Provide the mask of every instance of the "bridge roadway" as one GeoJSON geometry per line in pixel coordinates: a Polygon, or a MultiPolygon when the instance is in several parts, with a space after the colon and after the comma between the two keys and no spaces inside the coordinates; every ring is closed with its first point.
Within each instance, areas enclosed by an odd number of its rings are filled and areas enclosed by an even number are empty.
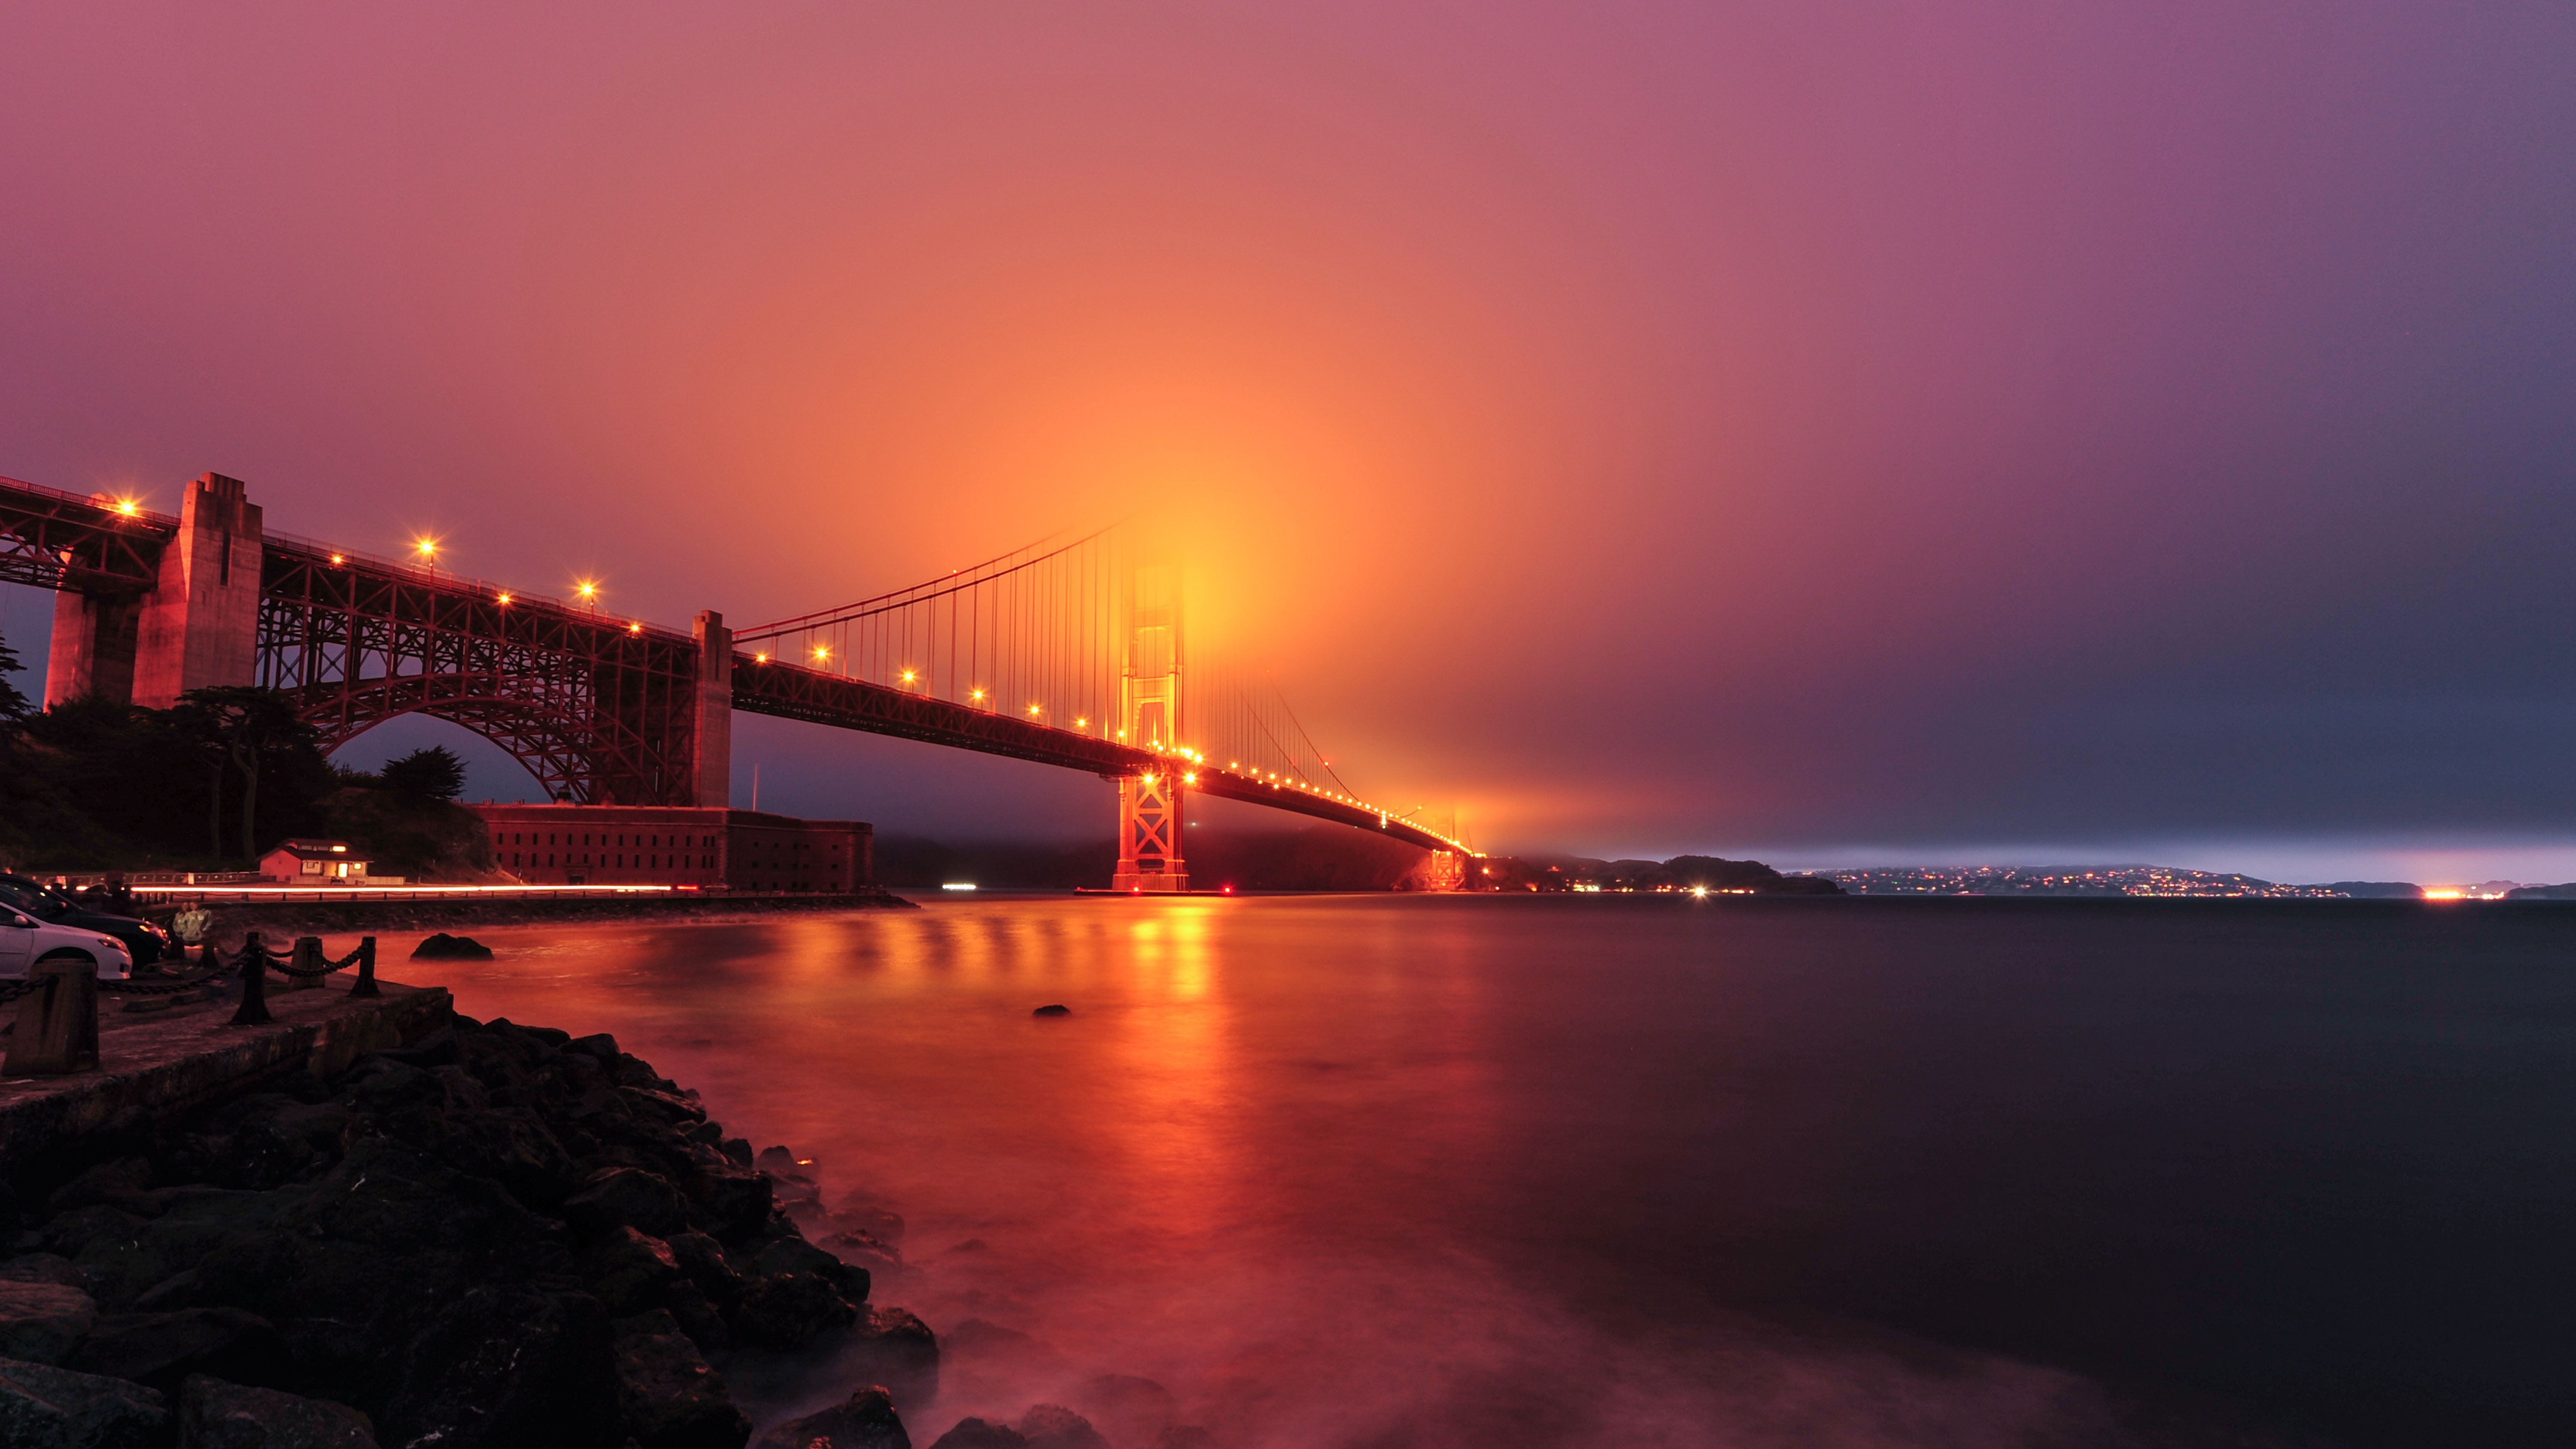
{"type": "Polygon", "coordinates": [[[1425,850],[1444,851],[1460,847],[1427,830],[1361,805],[1290,783],[1254,779],[1250,775],[988,710],[923,696],[902,689],[736,653],[733,660],[733,709],[907,739],[1096,773],[1108,779],[1159,771],[1181,772],[1185,790],[1212,797],[1242,801],[1380,833],[1425,850]]]}
{"type": "MultiPolygon", "coordinates": [[[[1186,790],[1381,833],[1427,851],[1465,851],[1458,842],[1355,801],[1298,782],[1266,778],[880,684],[731,651],[707,635],[708,615],[697,634],[263,529],[257,508],[239,512],[240,484],[209,475],[190,489],[229,484],[236,508],[230,523],[257,540],[255,681],[293,694],[329,749],[403,712],[449,718],[501,744],[558,794],[603,803],[686,803],[709,783],[704,765],[693,782],[688,758],[711,728],[686,695],[729,654],[730,709],[1085,771],[1112,780],[1159,771],[1180,772],[1186,790]]],[[[117,643],[101,636],[121,615],[109,601],[125,600],[122,693],[137,696],[135,652],[154,600],[185,589],[184,519],[0,477],[0,580],[61,592],[47,699],[70,697],[84,686],[117,695],[117,643]]]]}

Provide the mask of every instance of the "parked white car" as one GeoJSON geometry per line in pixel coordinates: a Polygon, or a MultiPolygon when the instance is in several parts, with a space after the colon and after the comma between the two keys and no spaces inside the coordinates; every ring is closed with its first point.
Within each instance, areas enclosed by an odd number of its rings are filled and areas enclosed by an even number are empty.
{"type": "Polygon", "coordinates": [[[0,979],[26,978],[35,961],[66,957],[84,958],[94,964],[96,976],[105,979],[124,979],[132,975],[131,956],[122,941],[95,931],[47,923],[15,909],[0,905],[0,979]]]}

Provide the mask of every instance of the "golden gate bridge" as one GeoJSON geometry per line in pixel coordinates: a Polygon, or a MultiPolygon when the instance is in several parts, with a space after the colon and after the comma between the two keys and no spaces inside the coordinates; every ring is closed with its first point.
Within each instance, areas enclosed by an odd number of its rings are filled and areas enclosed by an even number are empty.
{"type": "Polygon", "coordinates": [[[211,472],[189,483],[179,515],[0,478],[0,579],[57,591],[45,703],[92,697],[164,708],[192,688],[248,684],[285,693],[328,751],[405,713],[448,719],[501,746],[557,801],[599,805],[729,807],[733,713],[775,716],[1096,773],[1117,787],[1119,832],[1114,888],[1148,893],[1188,889],[1182,827],[1191,794],[1238,800],[1382,833],[1432,853],[1423,876],[1436,885],[1463,884],[1471,851],[1448,823],[1366,799],[1340,776],[1279,694],[1255,672],[1196,648],[1187,627],[1182,569],[1143,529],[1125,524],[1047,539],[926,582],[817,612],[736,628],[708,610],[685,633],[600,609],[593,591],[568,602],[438,571],[432,555],[397,561],[271,531],[241,481],[211,472]]]}

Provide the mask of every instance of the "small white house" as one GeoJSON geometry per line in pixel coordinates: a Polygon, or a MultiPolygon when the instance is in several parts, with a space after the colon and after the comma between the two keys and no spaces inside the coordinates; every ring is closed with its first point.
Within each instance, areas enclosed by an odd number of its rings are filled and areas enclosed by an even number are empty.
{"type": "Polygon", "coordinates": [[[261,876],[287,884],[319,885],[341,885],[368,882],[368,861],[354,853],[346,840],[289,839],[274,847],[260,861],[261,876]]]}

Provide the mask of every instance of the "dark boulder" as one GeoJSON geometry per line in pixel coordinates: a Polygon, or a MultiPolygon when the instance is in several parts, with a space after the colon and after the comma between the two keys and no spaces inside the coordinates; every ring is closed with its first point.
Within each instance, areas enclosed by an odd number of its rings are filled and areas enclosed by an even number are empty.
{"type": "Polygon", "coordinates": [[[684,1203],[678,1191],[658,1176],[630,1168],[611,1168],[592,1174],[581,1189],[563,1201],[563,1216],[577,1227],[594,1234],[608,1234],[623,1226],[649,1236],[665,1239],[690,1228],[684,1203]]]}
{"type": "Polygon", "coordinates": [[[174,1393],[189,1374],[209,1374],[231,1380],[262,1381],[288,1368],[286,1345],[270,1321],[237,1308],[219,1307],[152,1313],[111,1315],[101,1318],[90,1335],[67,1359],[67,1368],[136,1382],[174,1393]]]}
{"type": "Polygon", "coordinates": [[[840,1405],[772,1427],[757,1441],[757,1449],[911,1449],[911,1443],[887,1390],[873,1386],[856,1391],[840,1405]]]}
{"type": "Polygon", "coordinates": [[[858,1376],[887,1388],[897,1404],[926,1405],[936,1396],[939,1379],[940,1353],[936,1336],[920,1318],[900,1307],[867,1308],[858,1329],[852,1354],[844,1363],[858,1376]]]}
{"type": "Polygon", "coordinates": [[[742,1169],[716,1152],[714,1164],[702,1167],[688,1178],[689,1194],[717,1234],[730,1237],[751,1233],[769,1220],[774,1202],[772,1182],[760,1173],[742,1169]]]}
{"type": "Polygon", "coordinates": [[[150,1160],[140,1156],[130,1156],[99,1164],[82,1173],[51,1194],[44,1203],[44,1213],[49,1216],[100,1203],[119,1205],[121,1200],[146,1191],[153,1184],[150,1160]]]}
{"type": "Polygon", "coordinates": [[[125,1381],[15,1360],[0,1358],[0,1444],[12,1449],[164,1449],[170,1441],[171,1417],[163,1394],[125,1381]]]}
{"type": "Polygon", "coordinates": [[[1054,1017],[1066,1017],[1071,1014],[1069,1006],[1061,1004],[1048,1004],[1035,1009],[1031,1014],[1035,1017],[1045,1018],[1054,1017]]]}
{"type": "Polygon", "coordinates": [[[741,1295],[744,1277],[732,1264],[723,1246],[713,1238],[701,1233],[692,1232],[673,1235],[666,1242],[683,1273],[708,1299],[721,1305],[733,1303],[741,1295]]]}
{"type": "Polygon", "coordinates": [[[872,1283],[867,1269],[851,1265],[834,1254],[799,1237],[785,1237],[767,1243],[751,1256],[749,1274],[762,1277],[783,1273],[809,1272],[832,1282],[851,1303],[866,1303],[872,1283]]]}
{"type": "Polygon", "coordinates": [[[643,1449],[742,1449],[749,1438],[752,1426],[731,1401],[723,1382],[690,1338],[675,1331],[631,1334],[615,1342],[615,1361],[619,1384],[619,1405],[627,1430],[643,1449]]]}
{"type": "Polygon", "coordinates": [[[635,1314],[667,1303],[670,1289],[684,1280],[677,1260],[668,1243],[623,1225],[585,1250],[579,1261],[593,1292],[613,1315],[635,1314]]]}
{"type": "Polygon", "coordinates": [[[89,1333],[96,1319],[96,1305],[86,1291],[55,1282],[0,1281],[0,1357],[51,1365],[60,1363],[79,1340],[89,1333]]]}
{"type": "Polygon", "coordinates": [[[1025,1449],[1029,1441],[1014,1428],[977,1417],[969,1417],[960,1421],[932,1445],[930,1449],[1025,1449]]]}
{"type": "Polygon", "coordinates": [[[406,1351],[401,1384],[381,1416],[386,1440],[398,1444],[434,1443],[441,1449],[513,1449],[527,1444],[602,1449],[618,1442],[618,1387],[606,1310],[588,1295],[482,1287],[454,1302],[414,1339],[406,1351]]]}
{"type": "Polygon", "coordinates": [[[472,938],[440,932],[431,935],[419,943],[411,954],[414,959],[493,959],[492,951],[472,938]]]}
{"type": "Polygon", "coordinates": [[[1081,1415],[1060,1405],[1040,1404],[1029,1409],[1016,1427],[1030,1449],[1109,1449],[1108,1441],[1081,1415]]]}
{"type": "Polygon", "coordinates": [[[732,1329],[748,1342],[775,1349],[801,1349],[826,1334],[851,1327],[859,1313],[842,1295],[834,1284],[816,1273],[778,1273],[748,1281],[732,1317],[732,1329]]]}
{"type": "Polygon", "coordinates": [[[274,1390],[233,1384],[211,1376],[187,1377],[179,1392],[180,1443],[184,1449],[378,1449],[371,1420],[360,1411],[331,1401],[303,1397],[274,1390]]]}

